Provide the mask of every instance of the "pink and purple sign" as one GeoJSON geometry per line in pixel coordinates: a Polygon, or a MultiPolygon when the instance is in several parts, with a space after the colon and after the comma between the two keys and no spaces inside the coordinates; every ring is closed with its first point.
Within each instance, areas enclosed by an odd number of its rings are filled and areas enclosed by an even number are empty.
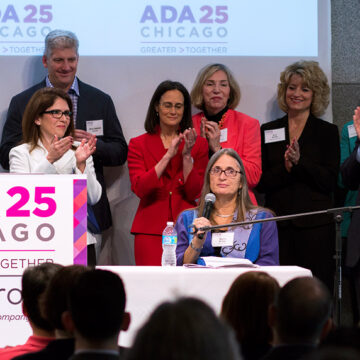
{"type": "Polygon", "coordinates": [[[21,277],[24,270],[30,266],[35,266],[45,262],[53,262],[65,265],[78,264],[86,265],[87,229],[87,191],[85,175],[70,175],[2,174],[0,178],[0,333],[4,335],[0,337],[0,347],[24,343],[31,332],[26,318],[21,312],[21,277]]]}

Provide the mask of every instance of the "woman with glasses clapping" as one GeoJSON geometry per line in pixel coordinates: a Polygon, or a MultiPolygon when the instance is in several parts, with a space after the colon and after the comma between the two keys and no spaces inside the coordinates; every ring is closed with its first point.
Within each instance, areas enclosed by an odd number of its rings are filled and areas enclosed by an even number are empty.
{"type": "Polygon", "coordinates": [[[164,81],[156,89],[150,102],[145,122],[146,133],[130,140],[128,155],[128,165],[132,190],[141,199],[133,222],[131,231],[135,236],[135,259],[136,265],[161,265],[162,246],[161,235],[168,221],[175,221],[179,213],[185,209],[196,205],[195,201],[200,195],[204,173],[208,159],[208,147],[206,139],[198,137],[192,123],[190,94],[180,82],[164,81]]]}
{"type": "MultiPolygon", "coordinates": [[[[96,178],[92,156],[96,149],[96,138],[94,134],[89,141],[84,140],[80,143],[73,143],[73,136],[74,128],[71,99],[68,94],[59,89],[53,88],[43,88],[34,93],[26,107],[22,122],[22,144],[13,148],[9,153],[10,173],[72,174],[87,174],[87,184],[88,204],[93,205],[99,201],[102,191],[101,185],[96,178]]],[[[88,230],[88,265],[95,265],[95,255],[94,244],[96,240],[88,230]]]]}
{"type": "Polygon", "coordinates": [[[216,152],[211,158],[207,166],[200,202],[197,208],[184,211],[180,215],[175,226],[178,235],[177,254],[177,265],[192,263],[204,264],[202,256],[215,256],[241,258],[246,258],[259,265],[279,265],[277,224],[272,221],[250,225],[244,227],[236,226],[205,233],[202,231],[192,234],[193,225],[197,229],[208,226],[228,224],[232,222],[237,222],[269,218],[273,216],[269,210],[253,205],[249,197],[248,188],[244,167],[242,161],[236,151],[232,149],[223,149],[216,152]],[[199,216],[203,211],[205,204],[205,196],[209,193],[214,194],[216,198],[209,219],[199,216]]]}

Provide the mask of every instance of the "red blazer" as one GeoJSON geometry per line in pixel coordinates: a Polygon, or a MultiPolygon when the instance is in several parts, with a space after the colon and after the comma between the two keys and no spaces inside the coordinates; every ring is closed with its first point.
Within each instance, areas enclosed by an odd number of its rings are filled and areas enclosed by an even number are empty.
{"type": "Polygon", "coordinates": [[[132,225],[131,232],[144,234],[161,235],[167,221],[176,221],[177,217],[183,210],[196,206],[195,199],[199,198],[203,184],[205,170],[208,162],[208,145],[206,139],[202,138],[198,136],[195,144],[191,152],[195,164],[185,183],[183,178],[182,153],[184,143],[180,144],[177,154],[171,160],[161,177],[158,180],[155,170],[155,166],[167,152],[162,143],[159,133],[153,134],[146,133],[138,137],[131,139],[129,144],[128,159],[128,165],[132,191],[141,199],[132,225]]]}
{"type": "MultiPolygon", "coordinates": [[[[242,160],[244,165],[249,191],[250,198],[254,204],[257,204],[255,196],[252,190],[259,182],[261,175],[261,145],[260,126],[258,120],[255,119],[245,114],[229,109],[224,120],[223,127],[228,129],[227,137],[227,141],[221,143],[222,148],[233,148],[238,153],[242,160]]],[[[201,112],[193,116],[193,125],[199,135],[200,131],[201,118],[205,115],[201,112]]]]}

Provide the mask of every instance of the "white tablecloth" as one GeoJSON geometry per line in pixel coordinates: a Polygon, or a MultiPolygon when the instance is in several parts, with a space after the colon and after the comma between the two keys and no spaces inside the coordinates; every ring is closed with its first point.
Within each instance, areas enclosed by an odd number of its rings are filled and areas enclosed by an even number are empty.
{"type": "Polygon", "coordinates": [[[222,301],[230,286],[237,276],[248,271],[264,271],[276,278],[281,287],[291,279],[302,276],[312,276],[311,271],[307,269],[295,266],[270,266],[255,268],[225,268],[219,269],[172,267],[151,267],[129,266],[102,266],[97,268],[110,270],[120,275],[124,283],[127,297],[127,302],[126,309],[131,315],[131,322],[130,327],[127,332],[121,332],[119,342],[123,346],[130,346],[137,331],[146,320],[154,309],[162,302],[172,300],[182,296],[190,296],[199,298],[203,300],[214,309],[216,313],[220,312],[222,301]]]}

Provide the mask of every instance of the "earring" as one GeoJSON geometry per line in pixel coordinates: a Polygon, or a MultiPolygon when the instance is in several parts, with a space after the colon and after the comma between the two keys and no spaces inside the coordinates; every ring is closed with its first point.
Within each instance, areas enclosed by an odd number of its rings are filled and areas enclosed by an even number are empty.
{"type": "Polygon", "coordinates": [[[157,111],[156,113],[156,117],[159,117],[159,113],[157,111]]]}
{"type": "Polygon", "coordinates": [[[241,195],[241,192],[242,188],[239,188],[238,191],[238,195],[241,195]]]}

